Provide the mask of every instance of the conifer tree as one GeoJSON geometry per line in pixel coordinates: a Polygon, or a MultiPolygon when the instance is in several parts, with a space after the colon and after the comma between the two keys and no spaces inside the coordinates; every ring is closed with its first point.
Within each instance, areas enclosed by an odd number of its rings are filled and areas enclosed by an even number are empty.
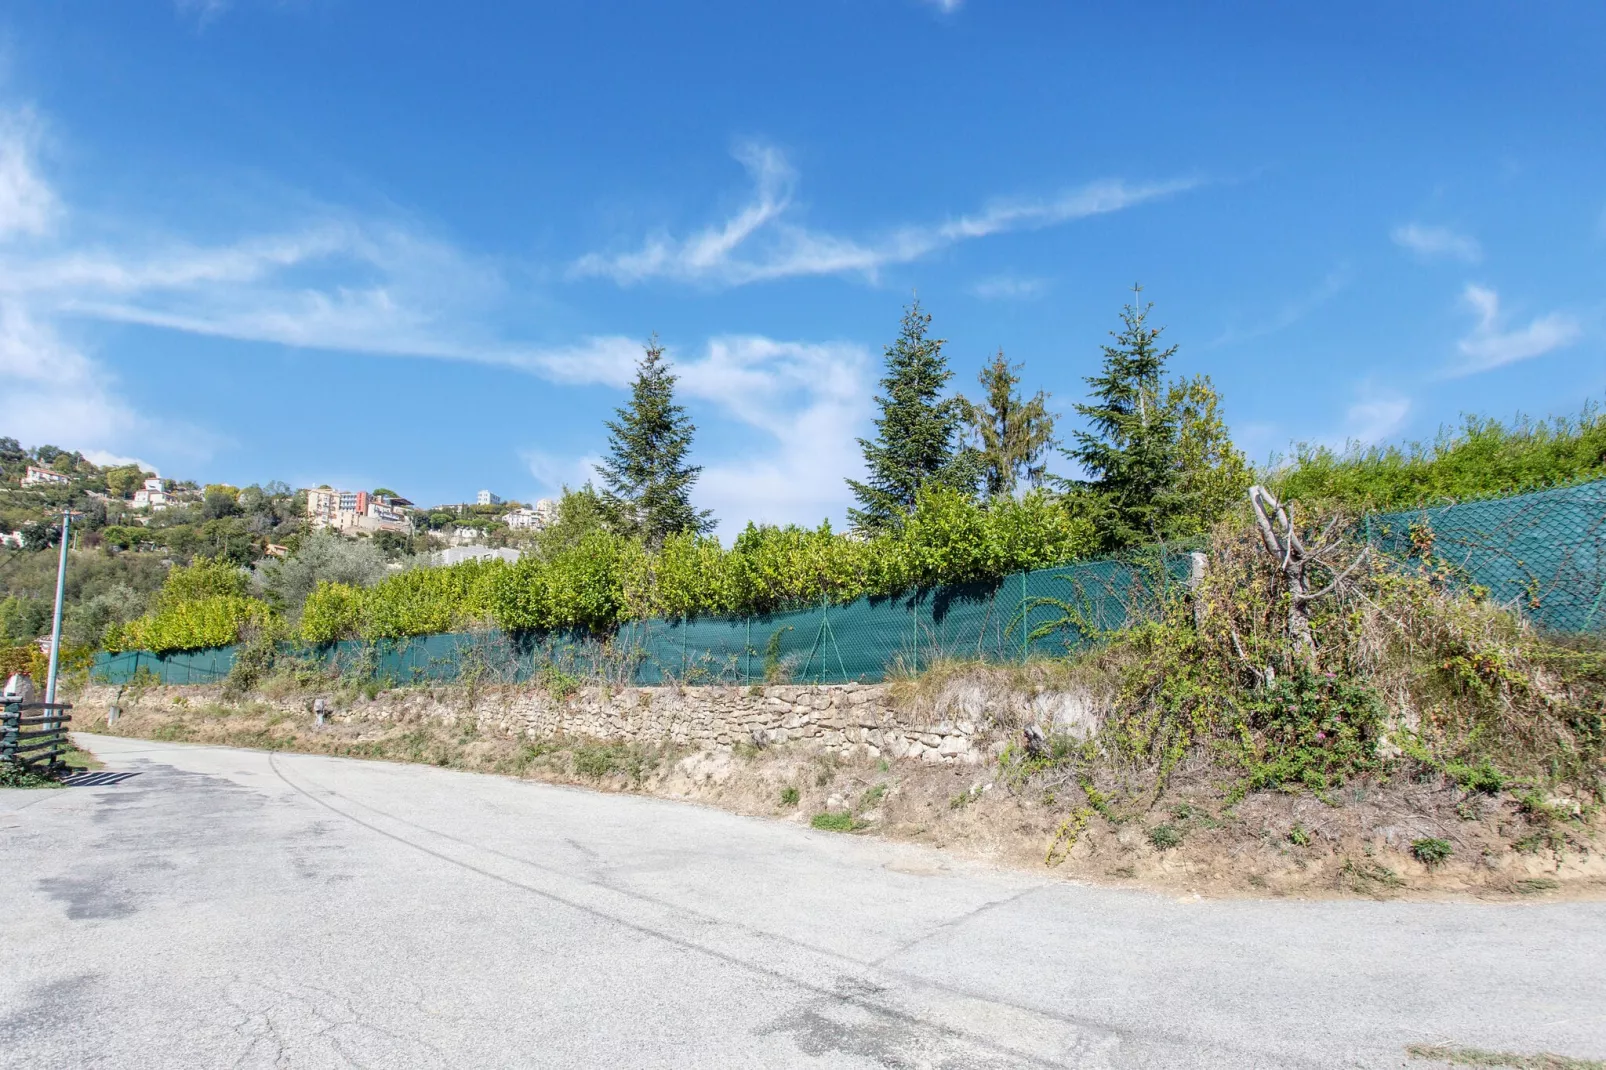
{"type": "Polygon", "coordinates": [[[849,520],[856,529],[873,532],[897,525],[898,519],[912,509],[922,487],[947,486],[973,495],[979,467],[972,451],[964,449],[960,441],[964,417],[963,399],[942,397],[943,390],[953,374],[942,351],[945,340],[929,337],[930,317],[915,300],[905,310],[899,336],[885,351],[886,372],[880,383],[883,393],[875,399],[882,413],[876,420],[876,440],[859,439],[868,471],[866,481],[847,480],[860,505],[849,510],[849,520]]]}
{"type": "Polygon", "coordinates": [[[1018,390],[1020,364],[1010,365],[1001,350],[979,374],[978,381],[985,391],[984,400],[965,402],[966,420],[976,444],[981,471],[982,489],[988,499],[1012,495],[1022,478],[1032,487],[1040,486],[1046,474],[1045,454],[1054,443],[1054,417],[1046,408],[1048,394],[1040,390],[1031,398],[1023,401],[1018,390]]]}
{"type": "Polygon", "coordinates": [[[1207,375],[1162,384],[1163,371],[1176,346],[1160,350],[1157,341],[1162,329],[1147,326],[1151,305],[1138,306],[1136,298],[1123,311],[1124,330],[1112,334],[1118,344],[1104,347],[1103,373],[1086,380],[1093,389],[1093,403],[1075,407],[1093,429],[1077,433],[1075,448],[1065,452],[1083,466],[1088,478],[1074,487],[1081,492],[1081,506],[1100,527],[1106,549],[1117,549],[1145,541],[1199,536],[1242,501],[1250,478],[1243,455],[1235,447],[1220,412],[1220,398],[1207,375]]]}
{"type": "Polygon", "coordinates": [[[630,404],[617,410],[617,419],[606,423],[610,433],[608,458],[595,466],[604,488],[603,498],[619,529],[642,536],[650,545],[659,545],[667,535],[686,531],[705,532],[714,526],[710,511],[694,509],[689,494],[702,468],[686,463],[695,429],[684,409],[673,400],[676,377],[665,362],[663,349],[653,336],[638,364],[630,404]]]}
{"type": "Polygon", "coordinates": [[[1095,492],[1105,541],[1112,549],[1160,537],[1174,487],[1175,414],[1163,403],[1161,375],[1176,346],[1161,350],[1157,344],[1162,329],[1148,326],[1147,317],[1153,305],[1138,305],[1141,287],[1134,285],[1134,300],[1122,309],[1123,331],[1111,332],[1116,344],[1103,346],[1104,361],[1101,374],[1085,379],[1092,390],[1091,403],[1075,405],[1076,411],[1090,423],[1092,429],[1075,433],[1075,447],[1065,452],[1087,473],[1081,487],[1095,492]]]}

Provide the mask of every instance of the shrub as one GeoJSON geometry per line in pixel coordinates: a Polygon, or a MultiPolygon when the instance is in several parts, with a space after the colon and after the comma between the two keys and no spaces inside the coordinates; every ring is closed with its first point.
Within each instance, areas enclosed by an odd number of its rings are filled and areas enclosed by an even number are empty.
{"type": "Polygon", "coordinates": [[[1164,823],[1155,826],[1149,830],[1148,835],[1149,842],[1158,850],[1168,850],[1179,846],[1183,840],[1183,833],[1177,828],[1170,824],[1164,823]]]}
{"type": "Polygon", "coordinates": [[[801,796],[798,788],[794,786],[788,786],[781,791],[780,796],[780,803],[784,806],[796,806],[800,801],[801,796]]]}
{"type": "Polygon", "coordinates": [[[811,820],[811,827],[820,830],[842,832],[854,831],[858,826],[852,814],[846,811],[834,812],[827,811],[815,814],[811,820]]]}
{"type": "Polygon", "coordinates": [[[1452,856],[1453,850],[1449,842],[1439,838],[1422,838],[1413,842],[1410,849],[1412,856],[1430,869],[1442,863],[1452,856]]]}

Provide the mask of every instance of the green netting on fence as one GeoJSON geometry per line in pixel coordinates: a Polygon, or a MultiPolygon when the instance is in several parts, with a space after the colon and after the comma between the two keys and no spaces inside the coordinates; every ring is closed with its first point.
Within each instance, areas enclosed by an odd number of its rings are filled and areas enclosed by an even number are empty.
{"type": "MultiPolygon", "coordinates": [[[[1153,611],[1158,599],[1187,575],[1186,555],[1153,555],[1151,561],[1095,560],[1012,576],[996,583],[955,585],[901,597],[871,598],[762,616],[630,623],[605,640],[583,635],[516,636],[494,631],[437,635],[376,642],[344,642],[320,649],[286,647],[284,653],[351,674],[401,684],[476,678],[511,683],[554,672],[624,684],[882,681],[890,675],[917,672],[946,657],[1004,662],[1069,652],[1100,632],[1118,629],[1153,611]]],[[[1421,563],[1426,556],[1461,582],[1485,588],[1491,598],[1514,607],[1544,628],[1571,632],[1606,631],[1606,480],[1584,485],[1506,498],[1366,517],[1361,534],[1380,550],[1402,563],[1421,563]]],[[[143,651],[96,657],[95,678],[124,685],[143,670],[155,680],[176,684],[217,682],[233,665],[233,647],[160,657],[143,651]]]]}
{"type": "MultiPolygon", "coordinates": [[[[1148,560],[1084,562],[1012,576],[998,582],[955,585],[898,597],[875,598],[754,617],[630,622],[607,638],[571,634],[511,635],[494,630],[367,642],[347,641],[320,648],[284,647],[281,653],[351,675],[402,684],[476,679],[514,684],[551,672],[621,684],[808,682],[878,682],[893,674],[916,672],[945,657],[1007,661],[1064,653],[1088,642],[1098,632],[1118,629],[1155,609],[1162,595],[1187,575],[1186,555],[1151,555],[1148,560]]],[[[141,651],[98,656],[93,677],[114,684],[127,684],[143,671],[155,683],[207,683],[222,679],[233,665],[233,647],[161,657],[141,651]]]]}
{"type": "Polygon", "coordinates": [[[1506,498],[1370,516],[1363,523],[1365,534],[1376,547],[1398,560],[1416,562],[1430,559],[1437,566],[1447,566],[1454,579],[1486,589],[1491,599],[1514,607],[1543,628],[1568,632],[1598,632],[1606,629],[1606,480],[1506,498]]]}

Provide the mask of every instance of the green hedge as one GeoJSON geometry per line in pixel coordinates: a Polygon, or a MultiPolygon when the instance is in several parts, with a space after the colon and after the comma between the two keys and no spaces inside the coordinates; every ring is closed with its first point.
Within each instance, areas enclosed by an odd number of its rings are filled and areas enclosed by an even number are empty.
{"type": "Polygon", "coordinates": [[[898,533],[867,539],[833,533],[830,528],[748,527],[727,550],[712,538],[689,534],[671,537],[657,550],[600,529],[547,558],[528,557],[512,565],[494,561],[404,572],[366,590],[326,582],[307,599],[299,637],[311,643],[416,636],[492,624],[508,632],[579,630],[605,633],[628,621],[751,615],[957,583],[991,579],[1087,557],[1097,542],[1092,524],[1041,493],[984,507],[950,491],[926,493],[898,533]]]}

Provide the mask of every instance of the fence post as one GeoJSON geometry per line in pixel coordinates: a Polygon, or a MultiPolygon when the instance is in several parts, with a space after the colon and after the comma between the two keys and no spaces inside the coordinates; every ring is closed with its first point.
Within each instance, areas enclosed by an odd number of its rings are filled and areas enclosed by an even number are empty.
{"type": "Polygon", "coordinates": [[[1202,630],[1205,616],[1205,607],[1200,592],[1205,577],[1208,560],[1204,552],[1194,551],[1189,554],[1190,560],[1190,568],[1188,584],[1196,630],[1202,630]]]}
{"type": "Polygon", "coordinates": [[[1027,570],[1022,570],[1020,578],[1020,597],[1018,612],[1021,621],[1022,641],[1022,665],[1026,664],[1029,659],[1030,641],[1027,614],[1027,570]]]}

